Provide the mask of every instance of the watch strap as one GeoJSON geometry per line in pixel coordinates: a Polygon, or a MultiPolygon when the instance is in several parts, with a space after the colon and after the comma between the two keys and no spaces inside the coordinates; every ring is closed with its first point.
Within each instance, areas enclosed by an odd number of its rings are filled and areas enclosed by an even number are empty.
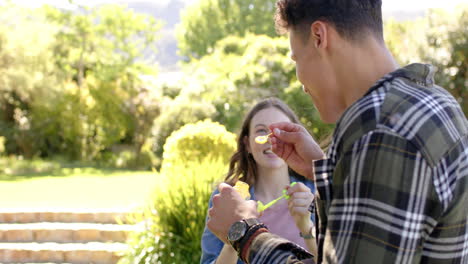
{"type": "Polygon", "coordinates": [[[266,229],[268,231],[267,227],[262,223],[260,223],[252,226],[247,230],[246,234],[242,237],[237,245],[237,249],[236,247],[235,249],[238,253],[239,258],[241,258],[242,249],[244,248],[246,244],[249,240],[252,235],[258,230],[262,228],[266,229]]]}
{"type": "Polygon", "coordinates": [[[248,256],[249,248],[252,242],[256,237],[262,233],[268,232],[268,229],[263,227],[257,229],[247,240],[245,244],[240,247],[239,256],[240,259],[246,263],[248,263],[247,260],[248,256]]]}
{"type": "Polygon", "coordinates": [[[260,220],[257,218],[250,218],[242,220],[246,223],[247,223],[248,227],[250,228],[252,226],[259,224],[261,224],[260,220]]]}
{"type": "Polygon", "coordinates": [[[314,226],[311,226],[308,233],[304,234],[301,232],[299,232],[299,236],[305,239],[310,239],[315,238],[314,233],[313,235],[313,230],[314,226]]]}
{"type": "Polygon", "coordinates": [[[247,234],[251,228],[257,225],[261,224],[260,220],[256,218],[250,218],[246,219],[243,219],[239,221],[234,223],[231,227],[231,228],[235,225],[241,223],[243,223],[245,226],[245,232],[242,237],[241,237],[237,240],[231,241],[233,240],[229,240],[229,236],[228,235],[228,240],[232,247],[237,251],[238,251],[239,247],[239,245],[242,240],[247,234]]]}

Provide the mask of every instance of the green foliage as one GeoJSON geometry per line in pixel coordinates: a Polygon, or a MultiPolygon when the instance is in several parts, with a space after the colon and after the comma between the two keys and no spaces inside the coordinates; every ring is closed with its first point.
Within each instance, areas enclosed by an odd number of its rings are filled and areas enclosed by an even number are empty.
{"type": "Polygon", "coordinates": [[[392,54],[400,65],[405,65],[416,62],[420,62],[419,51],[421,47],[425,44],[425,32],[426,34],[425,25],[426,23],[423,18],[407,21],[398,21],[391,19],[384,22],[385,43],[392,54]]]}
{"type": "Polygon", "coordinates": [[[3,23],[0,26],[0,95],[0,133],[7,138],[6,153],[20,154],[26,157],[40,156],[47,157],[60,153],[71,159],[88,160],[103,159],[103,154],[116,144],[125,143],[133,145],[135,153],[143,155],[143,148],[150,134],[153,121],[159,114],[162,94],[144,80],[143,75],[155,74],[154,62],[147,53],[155,50],[157,32],[162,25],[149,16],[137,14],[121,6],[115,5],[104,5],[94,9],[78,6],[79,12],[62,10],[47,6],[41,9],[31,10],[18,8],[12,5],[0,6],[0,16],[3,23]]]}
{"type": "Polygon", "coordinates": [[[200,162],[194,161],[168,168],[158,176],[158,182],[151,205],[145,211],[143,215],[136,214],[132,219],[132,223],[140,223],[145,228],[141,232],[134,234],[129,240],[129,249],[119,263],[126,264],[165,263],[169,264],[188,263],[198,263],[201,257],[200,242],[205,223],[205,219],[208,208],[208,201],[213,190],[213,182],[221,178],[227,169],[226,162],[221,159],[212,160],[206,159],[200,162]]]}
{"type": "Polygon", "coordinates": [[[455,10],[431,9],[424,18],[413,21],[398,21],[390,20],[385,22],[386,44],[401,65],[421,61],[435,65],[438,69],[435,78],[436,83],[449,91],[458,101],[461,105],[465,115],[468,115],[468,81],[468,60],[467,56],[468,52],[468,5],[462,4],[455,10]]]}
{"type": "Polygon", "coordinates": [[[226,164],[228,163],[230,158],[234,152],[236,147],[236,135],[230,132],[228,132],[224,126],[207,119],[193,124],[188,124],[173,133],[168,137],[164,146],[163,162],[161,170],[164,174],[166,170],[179,165],[176,165],[180,163],[183,164],[187,162],[201,162],[206,159],[218,159],[226,164]]]}
{"type": "Polygon", "coordinates": [[[192,123],[209,118],[212,118],[215,112],[215,108],[208,102],[201,102],[188,99],[190,98],[179,97],[176,100],[166,101],[162,108],[163,109],[162,113],[154,122],[152,130],[153,137],[152,138],[153,147],[157,156],[162,158],[163,148],[167,138],[171,135],[171,133],[179,129],[186,124],[192,123]]]}
{"type": "Polygon", "coordinates": [[[271,38],[266,36],[259,36],[250,34],[245,37],[229,37],[218,42],[212,54],[208,55],[197,61],[193,62],[185,67],[186,75],[191,77],[183,86],[182,95],[192,98],[196,95],[207,101],[213,102],[217,110],[214,120],[224,124],[229,131],[236,131],[239,127],[246,112],[258,101],[266,97],[273,96],[278,97],[290,105],[306,126],[318,139],[331,132],[331,126],[322,123],[309,97],[304,94],[296,78],[294,64],[289,57],[289,41],[284,37],[271,38]]]}
{"type": "Polygon", "coordinates": [[[272,38],[265,36],[249,35],[243,38],[232,36],[218,42],[212,54],[208,55],[197,61],[193,61],[190,65],[185,68],[187,76],[191,76],[195,81],[190,80],[191,85],[181,92],[189,96],[199,93],[201,98],[214,104],[217,110],[216,120],[225,125],[231,131],[236,131],[245,113],[257,100],[269,96],[279,96],[295,76],[294,65],[288,57],[289,45],[286,38],[272,38]],[[193,83],[198,84],[198,88],[193,83]]]}
{"type": "Polygon", "coordinates": [[[149,16],[135,13],[119,5],[104,5],[96,8],[79,7],[80,13],[73,11],[65,11],[45,6],[44,12],[48,20],[58,26],[59,30],[56,36],[57,40],[53,48],[56,55],[55,59],[56,63],[63,71],[64,77],[72,77],[81,86],[86,76],[92,73],[97,79],[105,81],[121,80],[121,84],[130,94],[136,73],[151,73],[155,70],[148,66],[148,59],[145,51],[155,51],[157,32],[161,27],[161,23],[149,16]]]}
{"type": "Polygon", "coordinates": [[[5,147],[8,154],[17,153],[30,157],[34,154],[34,143],[35,139],[30,133],[32,120],[30,116],[32,112],[31,105],[37,102],[44,102],[48,100],[50,95],[57,91],[57,77],[52,73],[55,68],[53,61],[53,53],[49,47],[53,43],[55,28],[49,24],[38,14],[33,14],[25,10],[7,4],[0,6],[0,121],[0,134],[6,138],[7,143],[5,147]]]}
{"type": "Polygon", "coordinates": [[[259,35],[262,34],[275,37],[276,33],[273,20],[276,0],[200,0],[189,6],[183,11],[181,24],[177,29],[177,35],[180,51],[182,55],[190,59],[195,58],[200,58],[212,52],[217,42],[218,41],[228,36],[245,36],[248,32],[259,35]]]}
{"type": "Polygon", "coordinates": [[[0,157],[5,151],[5,137],[1,137],[0,135],[0,157]]]}
{"type": "Polygon", "coordinates": [[[38,159],[27,160],[20,156],[9,156],[0,158],[0,180],[8,180],[16,178],[20,178],[24,175],[30,175],[47,174],[51,175],[57,172],[61,169],[61,164],[57,161],[49,161],[38,159]]]}
{"type": "Polygon", "coordinates": [[[109,146],[118,142],[125,136],[132,124],[130,116],[123,111],[121,99],[117,96],[112,96],[115,92],[115,87],[111,84],[103,84],[101,87],[95,88],[90,85],[79,88],[75,83],[69,83],[64,91],[56,94],[55,100],[34,104],[31,116],[32,120],[31,133],[34,131],[38,138],[35,144],[38,149],[43,151],[41,154],[45,156],[50,156],[56,153],[67,153],[68,158],[82,160],[91,160],[99,157],[100,152],[104,150],[109,146]]]}
{"type": "Polygon", "coordinates": [[[452,13],[441,10],[432,10],[427,17],[428,25],[427,38],[428,48],[421,50],[421,57],[438,67],[436,75],[436,83],[447,89],[457,99],[466,115],[468,115],[468,20],[468,5],[464,4],[459,6],[456,11],[452,13]]]}
{"type": "Polygon", "coordinates": [[[112,161],[109,167],[121,168],[130,169],[145,169],[147,170],[152,168],[156,159],[153,152],[146,150],[140,152],[139,154],[134,151],[130,151],[128,150],[120,152],[111,159],[105,159],[105,161],[112,161]]]}

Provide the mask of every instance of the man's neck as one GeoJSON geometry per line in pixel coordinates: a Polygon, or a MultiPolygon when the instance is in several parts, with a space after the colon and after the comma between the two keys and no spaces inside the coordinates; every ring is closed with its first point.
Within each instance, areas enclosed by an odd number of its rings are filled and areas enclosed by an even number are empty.
{"type": "Polygon", "coordinates": [[[347,45],[342,55],[341,62],[336,64],[337,83],[338,87],[341,91],[340,95],[341,97],[339,101],[341,104],[340,111],[337,111],[337,120],[344,112],[348,108],[359,99],[363,97],[368,90],[381,78],[385,75],[397,69],[398,65],[386,47],[382,44],[373,38],[368,38],[362,45],[358,46],[347,45]]]}

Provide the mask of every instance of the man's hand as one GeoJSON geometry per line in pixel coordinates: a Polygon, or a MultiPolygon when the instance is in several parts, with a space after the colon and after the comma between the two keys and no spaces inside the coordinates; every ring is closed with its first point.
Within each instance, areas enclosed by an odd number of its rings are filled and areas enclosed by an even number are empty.
{"type": "Polygon", "coordinates": [[[209,230],[225,243],[229,243],[227,240],[227,236],[230,226],[235,222],[243,219],[254,218],[258,218],[259,215],[257,211],[257,204],[254,200],[247,201],[243,199],[238,192],[233,189],[229,184],[221,183],[218,187],[219,193],[214,196],[212,200],[213,204],[213,207],[209,209],[208,213],[209,217],[207,224],[209,230]]]}
{"type": "Polygon", "coordinates": [[[314,179],[312,168],[312,161],[315,160],[323,159],[325,156],[319,145],[315,141],[305,128],[297,124],[288,122],[270,124],[271,131],[273,131],[273,136],[271,136],[272,151],[284,160],[288,165],[291,168],[298,173],[310,179],[314,179]]]}

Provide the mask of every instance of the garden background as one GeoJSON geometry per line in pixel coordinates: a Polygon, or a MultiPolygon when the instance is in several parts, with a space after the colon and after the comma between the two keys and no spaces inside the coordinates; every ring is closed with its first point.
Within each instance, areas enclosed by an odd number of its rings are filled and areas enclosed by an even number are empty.
{"type": "MultiPolygon", "coordinates": [[[[333,126],[322,123],[309,98],[305,96],[296,78],[287,38],[276,34],[273,19],[275,0],[207,0],[191,1],[171,0],[158,3],[131,1],[121,4],[72,1],[46,5],[0,0],[0,208],[131,208],[145,211],[130,218],[135,223],[145,222],[143,230],[130,237],[121,263],[196,263],[200,256],[200,240],[209,196],[215,183],[221,180],[227,169],[227,162],[235,147],[236,135],[243,115],[256,101],[269,96],[279,97],[290,105],[313,136],[320,141],[331,133],[333,126]]],[[[385,11],[385,41],[401,65],[416,62],[432,63],[439,68],[435,81],[454,95],[468,115],[468,91],[467,86],[468,64],[468,7],[467,3],[448,8],[385,11]]]]}

